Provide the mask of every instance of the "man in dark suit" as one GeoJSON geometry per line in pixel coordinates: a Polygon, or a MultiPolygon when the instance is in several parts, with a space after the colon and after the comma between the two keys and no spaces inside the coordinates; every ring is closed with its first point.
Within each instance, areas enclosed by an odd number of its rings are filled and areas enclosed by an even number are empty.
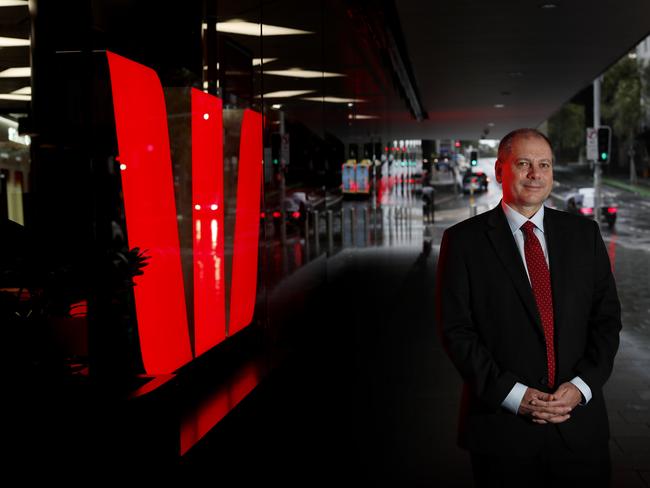
{"type": "Polygon", "coordinates": [[[610,471],[608,421],[602,389],[611,372],[619,342],[620,306],[607,252],[596,222],[543,206],[553,185],[553,153],[547,137],[533,129],[520,129],[509,134],[500,142],[495,169],[497,181],[503,185],[503,199],[496,208],[448,228],[443,235],[437,272],[437,325],[446,350],[464,380],[459,423],[459,446],[469,450],[477,486],[609,486],[610,471]]]}

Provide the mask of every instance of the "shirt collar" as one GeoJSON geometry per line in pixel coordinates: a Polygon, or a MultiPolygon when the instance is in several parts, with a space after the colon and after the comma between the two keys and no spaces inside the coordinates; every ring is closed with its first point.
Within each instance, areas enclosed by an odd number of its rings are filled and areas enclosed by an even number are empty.
{"type": "Polygon", "coordinates": [[[501,199],[501,205],[511,230],[513,234],[528,220],[532,221],[535,226],[543,232],[544,232],[544,225],[543,221],[544,217],[544,205],[542,205],[538,211],[529,219],[510,207],[501,199]]]}

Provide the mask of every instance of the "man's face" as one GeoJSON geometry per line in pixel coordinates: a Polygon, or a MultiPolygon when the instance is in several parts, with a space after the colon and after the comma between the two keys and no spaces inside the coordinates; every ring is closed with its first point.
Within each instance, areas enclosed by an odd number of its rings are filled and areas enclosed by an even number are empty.
{"type": "Polygon", "coordinates": [[[513,142],[511,152],[506,161],[497,161],[495,168],[496,180],[502,184],[503,194],[503,199],[508,205],[524,214],[534,214],[541,206],[551,192],[553,183],[552,154],[551,149],[544,139],[535,136],[525,137],[519,136],[513,142]]]}

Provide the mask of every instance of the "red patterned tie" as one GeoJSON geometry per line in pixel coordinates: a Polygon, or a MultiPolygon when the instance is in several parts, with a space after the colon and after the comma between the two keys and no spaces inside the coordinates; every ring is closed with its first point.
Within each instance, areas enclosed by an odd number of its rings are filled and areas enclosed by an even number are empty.
{"type": "Polygon", "coordinates": [[[546,345],[548,376],[548,387],[553,388],[555,379],[555,359],[553,334],[554,324],[553,305],[549,270],[539,241],[533,230],[535,226],[531,221],[527,221],[521,228],[524,235],[524,247],[526,263],[533,291],[543,327],[546,345]]]}

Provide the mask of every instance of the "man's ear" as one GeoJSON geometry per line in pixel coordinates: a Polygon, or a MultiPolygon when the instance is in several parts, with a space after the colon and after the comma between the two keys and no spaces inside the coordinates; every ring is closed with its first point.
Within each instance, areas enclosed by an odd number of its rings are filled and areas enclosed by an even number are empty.
{"type": "Polygon", "coordinates": [[[495,163],[495,176],[498,183],[502,183],[502,174],[501,176],[502,170],[502,164],[501,162],[498,158],[495,163]]]}

